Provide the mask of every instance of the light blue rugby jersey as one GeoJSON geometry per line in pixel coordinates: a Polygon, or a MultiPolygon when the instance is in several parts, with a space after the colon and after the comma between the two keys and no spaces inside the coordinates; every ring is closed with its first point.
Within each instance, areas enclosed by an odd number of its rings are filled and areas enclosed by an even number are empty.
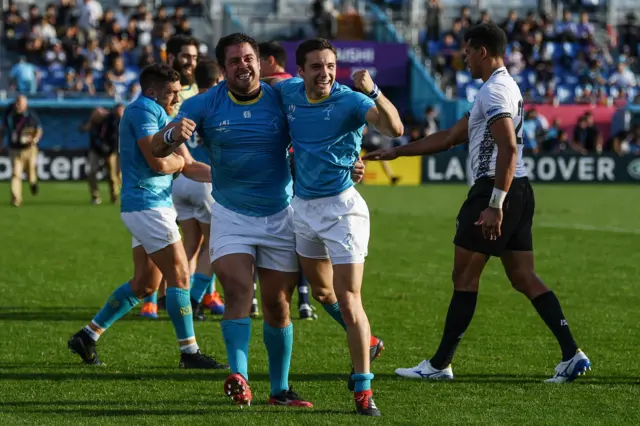
{"type": "Polygon", "coordinates": [[[282,108],[287,116],[290,134],[293,145],[296,174],[295,189],[296,196],[305,199],[311,199],[331,196],[339,194],[352,186],[351,171],[360,153],[363,132],[366,114],[375,104],[370,98],[336,82],[333,86],[329,96],[321,100],[313,101],[308,99],[305,92],[303,80],[298,77],[278,82],[274,87],[281,95],[282,108]]]}
{"type": "Polygon", "coordinates": [[[225,208],[244,215],[263,217],[277,213],[288,206],[292,195],[292,182],[290,168],[287,160],[286,149],[289,144],[289,138],[286,119],[279,107],[279,98],[274,89],[267,84],[261,83],[262,89],[261,94],[255,100],[244,102],[238,101],[227,89],[226,80],[206,92],[188,99],[183,103],[175,120],[186,117],[196,122],[196,129],[211,157],[212,185],[212,197],[225,208]]]}
{"type": "Polygon", "coordinates": [[[150,168],[139,147],[137,141],[143,137],[152,136],[166,126],[170,119],[162,107],[153,100],[145,96],[141,96],[125,108],[119,127],[120,145],[120,152],[122,175],[121,212],[127,212],[138,211],[161,207],[172,207],[171,189],[173,176],[157,173],[150,168]]]}

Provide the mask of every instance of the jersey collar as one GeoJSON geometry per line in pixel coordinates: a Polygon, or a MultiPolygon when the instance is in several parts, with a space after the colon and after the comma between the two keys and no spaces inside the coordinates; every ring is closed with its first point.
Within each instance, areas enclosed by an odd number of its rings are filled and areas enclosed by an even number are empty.
{"type": "Polygon", "coordinates": [[[230,90],[227,90],[227,94],[230,99],[236,104],[241,105],[251,105],[256,103],[263,97],[264,91],[265,90],[261,90],[260,94],[254,99],[247,101],[241,101],[236,98],[230,90]]]}
{"type": "Polygon", "coordinates": [[[495,70],[491,75],[487,81],[489,80],[495,76],[503,73],[507,73],[506,67],[504,66],[495,70]]]}

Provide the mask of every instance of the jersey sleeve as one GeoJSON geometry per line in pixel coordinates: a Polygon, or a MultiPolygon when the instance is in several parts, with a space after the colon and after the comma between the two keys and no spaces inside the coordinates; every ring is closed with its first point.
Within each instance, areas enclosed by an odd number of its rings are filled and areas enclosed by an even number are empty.
{"type": "Polygon", "coordinates": [[[353,91],[353,96],[355,109],[354,110],[356,116],[360,123],[365,124],[366,122],[366,115],[371,108],[375,106],[375,102],[371,99],[362,93],[353,91]]]}
{"type": "Polygon", "coordinates": [[[502,86],[496,85],[489,90],[485,91],[485,95],[480,100],[480,108],[487,122],[487,127],[490,127],[493,123],[502,118],[513,118],[512,113],[512,106],[507,93],[502,86]]]}
{"type": "Polygon", "coordinates": [[[186,100],[181,106],[179,111],[172,122],[176,122],[183,118],[188,118],[196,123],[196,130],[201,127],[205,117],[206,109],[207,111],[206,104],[207,97],[203,94],[197,95],[186,100]]]}
{"type": "Polygon", "coordinates": [[[146,137],[152,136],[160,130],[163,126],[160,125],[158,116],[154,112],[147,109],[139,108],[132,108],[127,111],[127,119],[131,124],[136,141],[146,137]]]}

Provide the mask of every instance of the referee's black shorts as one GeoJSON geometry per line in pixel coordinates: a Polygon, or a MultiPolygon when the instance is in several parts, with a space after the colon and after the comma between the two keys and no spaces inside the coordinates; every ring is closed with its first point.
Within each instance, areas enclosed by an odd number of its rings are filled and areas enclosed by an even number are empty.
{"type": "Polygon", "coordinates": [[[534,193],[528,178],[514,178],[509,191],[503,204],[503,219],[501,229],[501,236],[496,240],[485,239],[482,233],[482,227],[475,224],[479,218],[482,211],[488,207],[494,184],[494,178],[481,178],[477,180],[470,190],[467,198],[460,210],[456,222],[456,233],[454,239],[455,245],[471,251],[493,256],[500,257],[504,251],[533,251],[532,226],[535,207],[534,193]]]}

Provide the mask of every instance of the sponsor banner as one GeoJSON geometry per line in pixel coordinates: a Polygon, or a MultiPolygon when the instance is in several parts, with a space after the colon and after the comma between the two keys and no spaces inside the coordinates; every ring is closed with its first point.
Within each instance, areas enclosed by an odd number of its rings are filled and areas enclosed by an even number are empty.
{"type": "MultiPolygon", "coordinates": [[[[356,71],[364,69],[368,70],[377,85],[381,87],[406,87],[409,81],[408,74],[408,48],[406,44],[390,43],[378,43],[370,41],[334,41],[333,43],[337,51],[337,62],[336,79],[339,83],[348,85],[352,83],[351,75],[356,71]]],[[[285,48],[287,55],[286,71],[293,76],[297,75],[296,57],[295,52],[300,42],[281,42],[280,44],[285,48]]]]}
{"type": "MultiPolygon", "coordinates": [[[[38,179],[42,181],[69,181],[86,180],[89,168],[89,164],[87,156],[87,151],[45,151],[38,152],[37,171],[38,179]]],[[[7,181],[11,179],[12,173],[11,161],[8,152],[6,151],[0,154],[0,181],[7,181]]],[[[106,170],[103,165],[97,176],[100,181],[107,176],[106,170]]],[[[24,177],[26,180],[26,173],[24,177]]]]}
{"type": "MultiPolygon", "coordinates": [[[[401,186],[416,186],[421,184],[422,172],[422,159],[419,157],[401,157],[387,162],[389,168],[389,172],[394,176],[398,178],[396,185],[401,186]]],[[[376,186],[387,186],[392,185],[391,178],[383,168],[382,162],[376,161],[366,161],[365,175],[361,184],[376,186]]]]}
{"type": "Polygon", "coordinates": [[[536,105],[532,104],[524,106],[526,110],[534,109],[548,120],[550,127],[555,119],[560,119],[560,128],[567,132],[569,139],[573,140],[573,133],[577,124],[578,118],[587,112],[591,112],[593,116],[595,125],[600,131],[606,144],[607,139],[611,136],[613,118],[617,108],[604,106],[578,105],[561,105],[557,106],[549,105],[536,105]]]}
{"type": "MultiPolygon", "coordinates": [[[[568,182],[591,183],[604,183],[619,182],[640,183],[640,156],[590,155],[539,155],[537,156],[525,156],[523,160],[530,180],[537,182],[568,182]]],[[[422,177],[422,182],[467,182],[467,154],[463,152],[449,152],[423,158],[422,177]]]]}

